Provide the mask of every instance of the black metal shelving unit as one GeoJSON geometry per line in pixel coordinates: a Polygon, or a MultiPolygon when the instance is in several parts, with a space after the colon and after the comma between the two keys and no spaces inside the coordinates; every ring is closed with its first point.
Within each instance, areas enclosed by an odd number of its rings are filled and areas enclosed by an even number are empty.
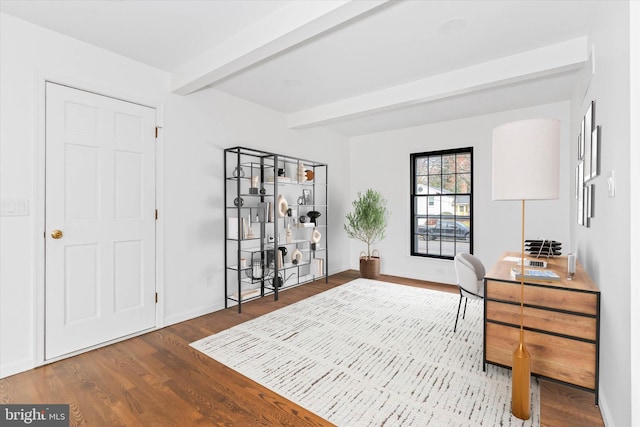
{"type": "Polygon", "coordinates": [[[224,150],[225,252],[225,309],[231,304],[236,304],[240,313],[244,302],[272,294],[277,301],[282,290],[323,278],[328,282],[328,164],[244,147],[232,147],[224,150]],[[313,236],[321,238],[317,243],[312,242],[313,236]]]}

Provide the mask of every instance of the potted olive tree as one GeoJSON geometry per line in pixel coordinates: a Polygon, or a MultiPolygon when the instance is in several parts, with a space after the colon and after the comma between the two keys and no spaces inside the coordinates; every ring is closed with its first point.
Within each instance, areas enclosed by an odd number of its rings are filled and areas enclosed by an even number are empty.
{"type": "Polygon", "coordinates": [[[350,238],[357,239],[367,244],[367,253],[362,252],[360,258],[360,272],[363,277],[373,279],[377,278],[380,273],[380,256],[374,256],[377,250],[372,251],[371,246],[385,237],[385,231],[389,214],[386,208],[386,201],[379,192],[369,188],[364,194],[358,192],[358,198],[352,202],[353,208],[353,212],[347,213],[346,218],[347,222],[344,226],[344,228],[350,238]]]}

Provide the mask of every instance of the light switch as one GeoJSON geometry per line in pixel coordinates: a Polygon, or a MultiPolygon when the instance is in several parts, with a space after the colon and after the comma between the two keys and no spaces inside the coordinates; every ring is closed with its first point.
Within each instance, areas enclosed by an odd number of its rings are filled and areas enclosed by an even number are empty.
{"type": "Polygon", "coordinates": [[[0,216],[6,217],[11,216],[29,216],[29,201],[24,199],[5,199],[0,201],[0,216]]]}
{"type": "Polygon", "coordinates": [[[611,198],[615,197],[615,174],[613,170],[608,173],[607,181],[608,191],[608,196],[611,198]]]}

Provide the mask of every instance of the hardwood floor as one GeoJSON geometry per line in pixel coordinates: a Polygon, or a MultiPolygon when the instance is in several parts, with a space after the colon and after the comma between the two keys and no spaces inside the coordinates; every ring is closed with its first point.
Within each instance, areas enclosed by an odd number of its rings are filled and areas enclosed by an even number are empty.
{"type": "MultiPolygon", "coordinates": [[[[243,304],[243,313],[239,314],[235,308],[223,310],[99,349],[0,380],[0,403],[47,404],[70,403],[70,426],[332,426],[328,422],[189,347],[189,343],[359,277],[358,271],[347,271],[330,277],[328,285],[323,281],[314,282],[282,292],[278,302],[269,297],[243,304]]],[[[543,427],[604,426],[599,410],[593,403],[593,394],[541,380],[541,418],[543,427]]],[[[457,293],[457,288],[447,285],[382,275],[381,280],[457,293]]]]}

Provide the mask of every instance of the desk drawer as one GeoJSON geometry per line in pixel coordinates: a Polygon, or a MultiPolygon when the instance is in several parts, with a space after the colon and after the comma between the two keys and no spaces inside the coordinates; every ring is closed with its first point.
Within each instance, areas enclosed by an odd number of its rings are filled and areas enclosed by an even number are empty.
{"type": "MultiPolygon", "coordinates": [[[[576,291],[565,288],[542,287],[525,283],[524,300],[527,304],[580,313],[595,315],[597,314],[598,304],[597,294],[576,291]]],[[[486,298],[491,299],[495,299],[512,302],[519,303],[520,299],[520,284],[511,282],[503,282],[487,280],[486,298]]]]}
{"type": "MultiPolygon", "coordinates": [[[[551,310],[539,309],[528,307],[524,307],[524,323],[525,327],[542,330],[593,341],[595,342],[597,338],[597,333],[596,318],[558,312],[551,310]]],[[[520,320],[520,305],[509,304],[492,301],[487,301],[487,320],[491,320],[519,326],[520,320]]]]}
{"type": "MultiPolygon", "coordinates": [[[[589,343],[525,330],[525,344],[531,356],[531,373],[555,379],[590,389],[595,390],[596,354],[596,345],[589,343]]],[[[512,327],[486,322],[486,361],[512,367],[513,353],[519,340],[519,328],[512,327]]]]}

